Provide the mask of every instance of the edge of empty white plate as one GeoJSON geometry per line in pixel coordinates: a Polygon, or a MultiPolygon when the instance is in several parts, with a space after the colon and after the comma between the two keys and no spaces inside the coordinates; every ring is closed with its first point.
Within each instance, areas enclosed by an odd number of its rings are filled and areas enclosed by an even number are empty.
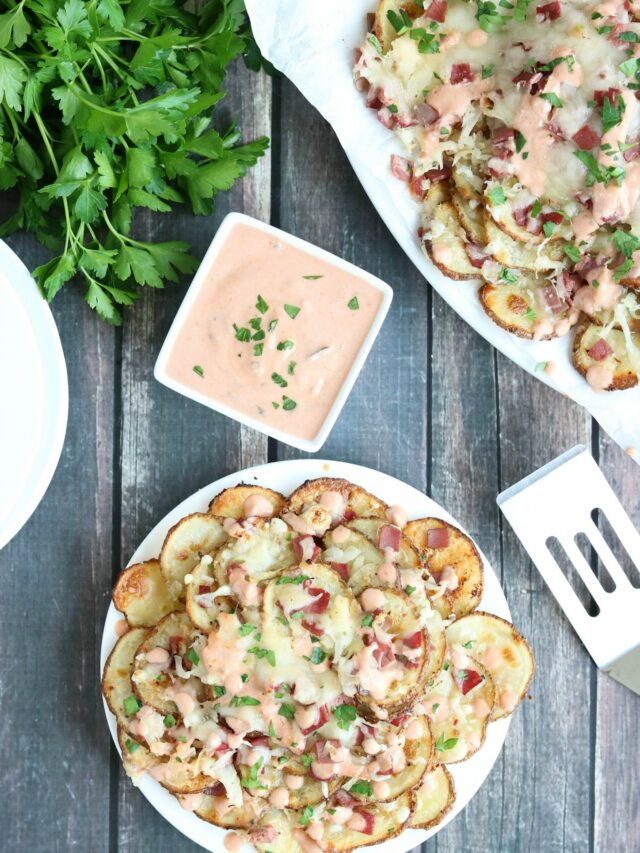
{"type": "Polygon", "coordinates": [[[20,491],[6,519],[0,519],[0,550],[12,539],[30,518],[42,499],[51,481],[60,457],[65,437],[68,415],[68,383],[66,365],[59,335],[53,316],[48,305],[41,295],[28,270],[7,244],[0,240],[0,288],[10,288],[28,317],[33,334],[41,373],[42,414],[38,438],[30,462],[28,474],[20,487],[20,491]]]}

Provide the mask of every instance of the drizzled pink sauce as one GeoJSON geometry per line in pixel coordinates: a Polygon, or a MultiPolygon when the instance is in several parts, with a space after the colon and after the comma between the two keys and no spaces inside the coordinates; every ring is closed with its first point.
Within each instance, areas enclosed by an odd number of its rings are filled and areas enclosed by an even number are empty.
{"type": "Polygon", "coordinates": [[[365,280],[247,224],[237,223],[231,228],[169,354],[165,370],[170,378],[218,402],[295,436],[307,439],[314,438],[325,420],[381,306],[382,293],[365,280]],[[259,317],[265,338],[243,342],[236,339],[234,324],[254,334],[249,322],[259,317]],[[285,305],[300,309],[294,318],[285,310],[285,305]],[[295,408],[284,409],[285,397],[295,402],[295,408]],[[255,308],[259,295],[264,301],[262,312],[255,308]],[[262,343],[262,354],[255,355],[255,345],[262,343]],[[276,382],[273,373],[283,379],[276,382]]]}

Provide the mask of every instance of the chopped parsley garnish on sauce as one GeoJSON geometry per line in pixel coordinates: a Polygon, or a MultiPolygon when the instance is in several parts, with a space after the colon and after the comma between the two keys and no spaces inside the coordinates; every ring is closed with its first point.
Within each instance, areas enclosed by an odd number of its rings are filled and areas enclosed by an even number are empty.
{"type": "Polygon", "coordinates": [[[269,323],[268,327],[268,331],[270,332],[274,331],[278,323],[278,319],[272,319],[269,323]]]}
{"type": "Polygon", "coordinates": [[[163,721],[166,728],[170,728],[175,727],[176,723],[176,718],[171,714],[169,714],[165,716],[163,721]]]}
{"type": "Polygon", "coordinates": [[[249,654],[253,654],[259,659],[266,659],[269,664],[273,667],[277,666],[276,665],[276,659],[275,654],[273,650],[257,647],[253,647],[248,650],[249,654]]]}
{"type": "Polygon", "coordinates": [[[261,356],[263,353],[264,344],[263,343],[259,343],[254,345],[254,356],[257,357],[261,356]]]}
{"type": "Polygon", "coordinates": [[[342,704],[332,709],[332,712],[337,722],[338,727],[343,730],[348,731],[351,723],[355,721],[357,715],[355,706],[348,704],[342,704]]]}
{"type": "Polygon", "coordinates": [[[351,298],[347,304],[350,310],[359,310],[359,304],[357,296],[355,296],[351,298]]]}
{"type": "Polygon", "coordinates": [[[263,314],[267,311],[269,307],[268,305],[261,295],[258,295],[256,304],[256,308],[259,312],[263,314]]]}
{"type": "Polygon", "coordinates": [[[289,340],[285,340],[277,343],[277,350],[281,351],[286,350],[293,349],[294,345],[293,341],[289,340]]]}
{"type": "Polygon", "coordinates": [[[313,759],[311,755],[307,754],[302,754],[300,757],[302,765],[307,768],[312,764],[313,759]]]}
{"type": "Polygon", "coordinates": [[[219,698],[225,695],[226,691],[225,687],[221,685],[213,685],[213,689],[215,696],[219,698]]]}
{"type": "Polygon", "coordinates": [[[600,165],[592,154],[586,151],[577,150],[572,153],[583,163],[587,170],[586,181],[587,187],[591,187],[596,183],[603,183],[606,187],[613,179],[620,187],[625,174],[624,166],[610,166],[608,167],[600,165]]]}
{"type": "Polygon", "coordinates": [[[292,399],[288,397],[283,395],[283,401],[282,406],[285,411],[291,411],[297,407],[297,403],[292,399]]]}
{"type": "Polygon", "coordinates": [[[520,153],[523,149],[526,144],[526,139],[520,131],[516,130],[514,138],[515,142],[516,153],[520,153]]]}
{"type": "Polygon", "coordinates": [[[291,319],[295,319],[299,313],[301,309],[299,307],[288,304],[284,304],[284,309],[285,311],[291,319]]]}
{"type": "Polygon", "coordinates": [[[272,372],[271,377],[272,381],[277,385],[284,388],[288,387],[288,382],[281,375],[276,372],[272,372]]]}
{"type": "Polygon", "coordinates": [[[195,373],[202,378],[203,376],[204,378],[204,370],[202,366],[200,365],[194,365],[192,369],[193,369],[194,374],[195,373]]]}
{"type": "Polygon", "coordinates": [[[278,409],[280,408],[280,404],[274,401],[271,402],[272,406],[274,409],[278,409]]]}
{"type": "Polygon", "coordinates": [[[263,759],[261,758],[251,766],[248,776],[247,776],[241,780],[241,785],[248,789],[254,789],[265,788],[266,786],[258,781],[258,773],[263,763],[263,759]]]}
{"type": "Polygon", "coordinates": [[[372,796],[372,786],[370,782],[365,780],[359,780],[350,787],[349,792],[353,794],[358,794],[370,797],[372,796]]]}
{"type": "Polygon", "coordinates": [[[278,711],[279,715],[289,720],[294,720],[295,707],[293,704],[287,703],[282,703],[278,711]]]}
{"type": "Polygon", "coordinates": [[[623,98],[618,94],[614,104],[607,94],[603,99],[601,111],[601,116],[603,127],[603,131],[606,133],[621,122],[623,114],[625,110],[625,104],[623,98]]]}
{"type": "Polygon", "coordinates": [[[557,108],[562,108],[563,104],[557,94],[552,92],[544,92],[540,94],[541,98],[551,104],[552,107],[557,108]]]}
{"type": "Polygon", "coordinates": [[[288,365],[288,375],[294,375],[297,362],[295,361],[290,361],[288,365]]]}
{"type": "Polygon", "coordinates": [[[260,701],[250,696],[233,696],[230,703],[230,707],[256,706],[260,705],[260,701]]]}
{"type": "Polygon", "coordinates": [[[306,275],[302,277],[304,278],[302,279],[309,280],[318,280],[324,277],[323,275],[306,275]]]}
{"type": "Polygon", "coordinates": [[[249,329],[245,327],[239,327],[234,322],[233,327],[235,331],[235,336],[238,341],[243,342],[248,342],[251,337],[251,333],[249,329]]]}

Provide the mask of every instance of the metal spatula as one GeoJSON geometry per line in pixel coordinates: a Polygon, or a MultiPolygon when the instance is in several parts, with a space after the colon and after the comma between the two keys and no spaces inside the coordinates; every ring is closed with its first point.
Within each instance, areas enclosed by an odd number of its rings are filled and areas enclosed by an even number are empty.
{"type": "Polygon", "coordinates": [[[633,586],[591,517],[593,509],[604,513],[636,569],[640,570],[640,536],[585,446],[577,446],[501,493],[497,499],[498,504],[598,667],[640,695],[640,589],[633,586]],[[598,615],[591,615],[581,602],[548,547],[548,540],[556,538],[599,609],[598,615]],[[586,536],[615,585],[613,592],[606,591],[576,543],[576,537],[580,532],[586,536]]]}

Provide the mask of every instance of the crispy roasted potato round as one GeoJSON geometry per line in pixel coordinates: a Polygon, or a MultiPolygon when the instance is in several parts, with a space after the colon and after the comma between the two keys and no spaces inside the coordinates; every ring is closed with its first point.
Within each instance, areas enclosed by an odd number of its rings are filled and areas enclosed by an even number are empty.
{"type": "Polygon", "coordinates": [[[286,497],[273,490],[262,486],[241,484],[234,487],[226,489],[214,498],[209,505],[209,513],[218,517],[238,519],[257,516],[269,518],[279,515],[286,502],[286,497]]]}
{"type": "Polygon", "coordinates": [[[410,823],[410,827],[418,829],[428,829],[439,823],[442,819],[451,809],[455,800],[455,791],[453,779],[445,766],[439,766],[426,775],[421,785],[414,790],[415,806],[410,823]]]}
{"type": "Polygon", "coordinates": [[[182,519],[170,529],[163,544],[159,559],[162,572],[172,593],[182,595],[184,594],[183,584],[185,575],[193,569],[205,554],[211,554],[228,539],[222,520],[206,513],[194,513],[182,519]]]}
{"type": "Polygon", "coordinates": [[[121,572],[112,593],[113,601],[117,609],[123,613],[131,627],[152,627],[167,614],[181,607],[178,596],[172,594],[161,571],[159,561],[154,559],[128,567],[121,572]]]}

